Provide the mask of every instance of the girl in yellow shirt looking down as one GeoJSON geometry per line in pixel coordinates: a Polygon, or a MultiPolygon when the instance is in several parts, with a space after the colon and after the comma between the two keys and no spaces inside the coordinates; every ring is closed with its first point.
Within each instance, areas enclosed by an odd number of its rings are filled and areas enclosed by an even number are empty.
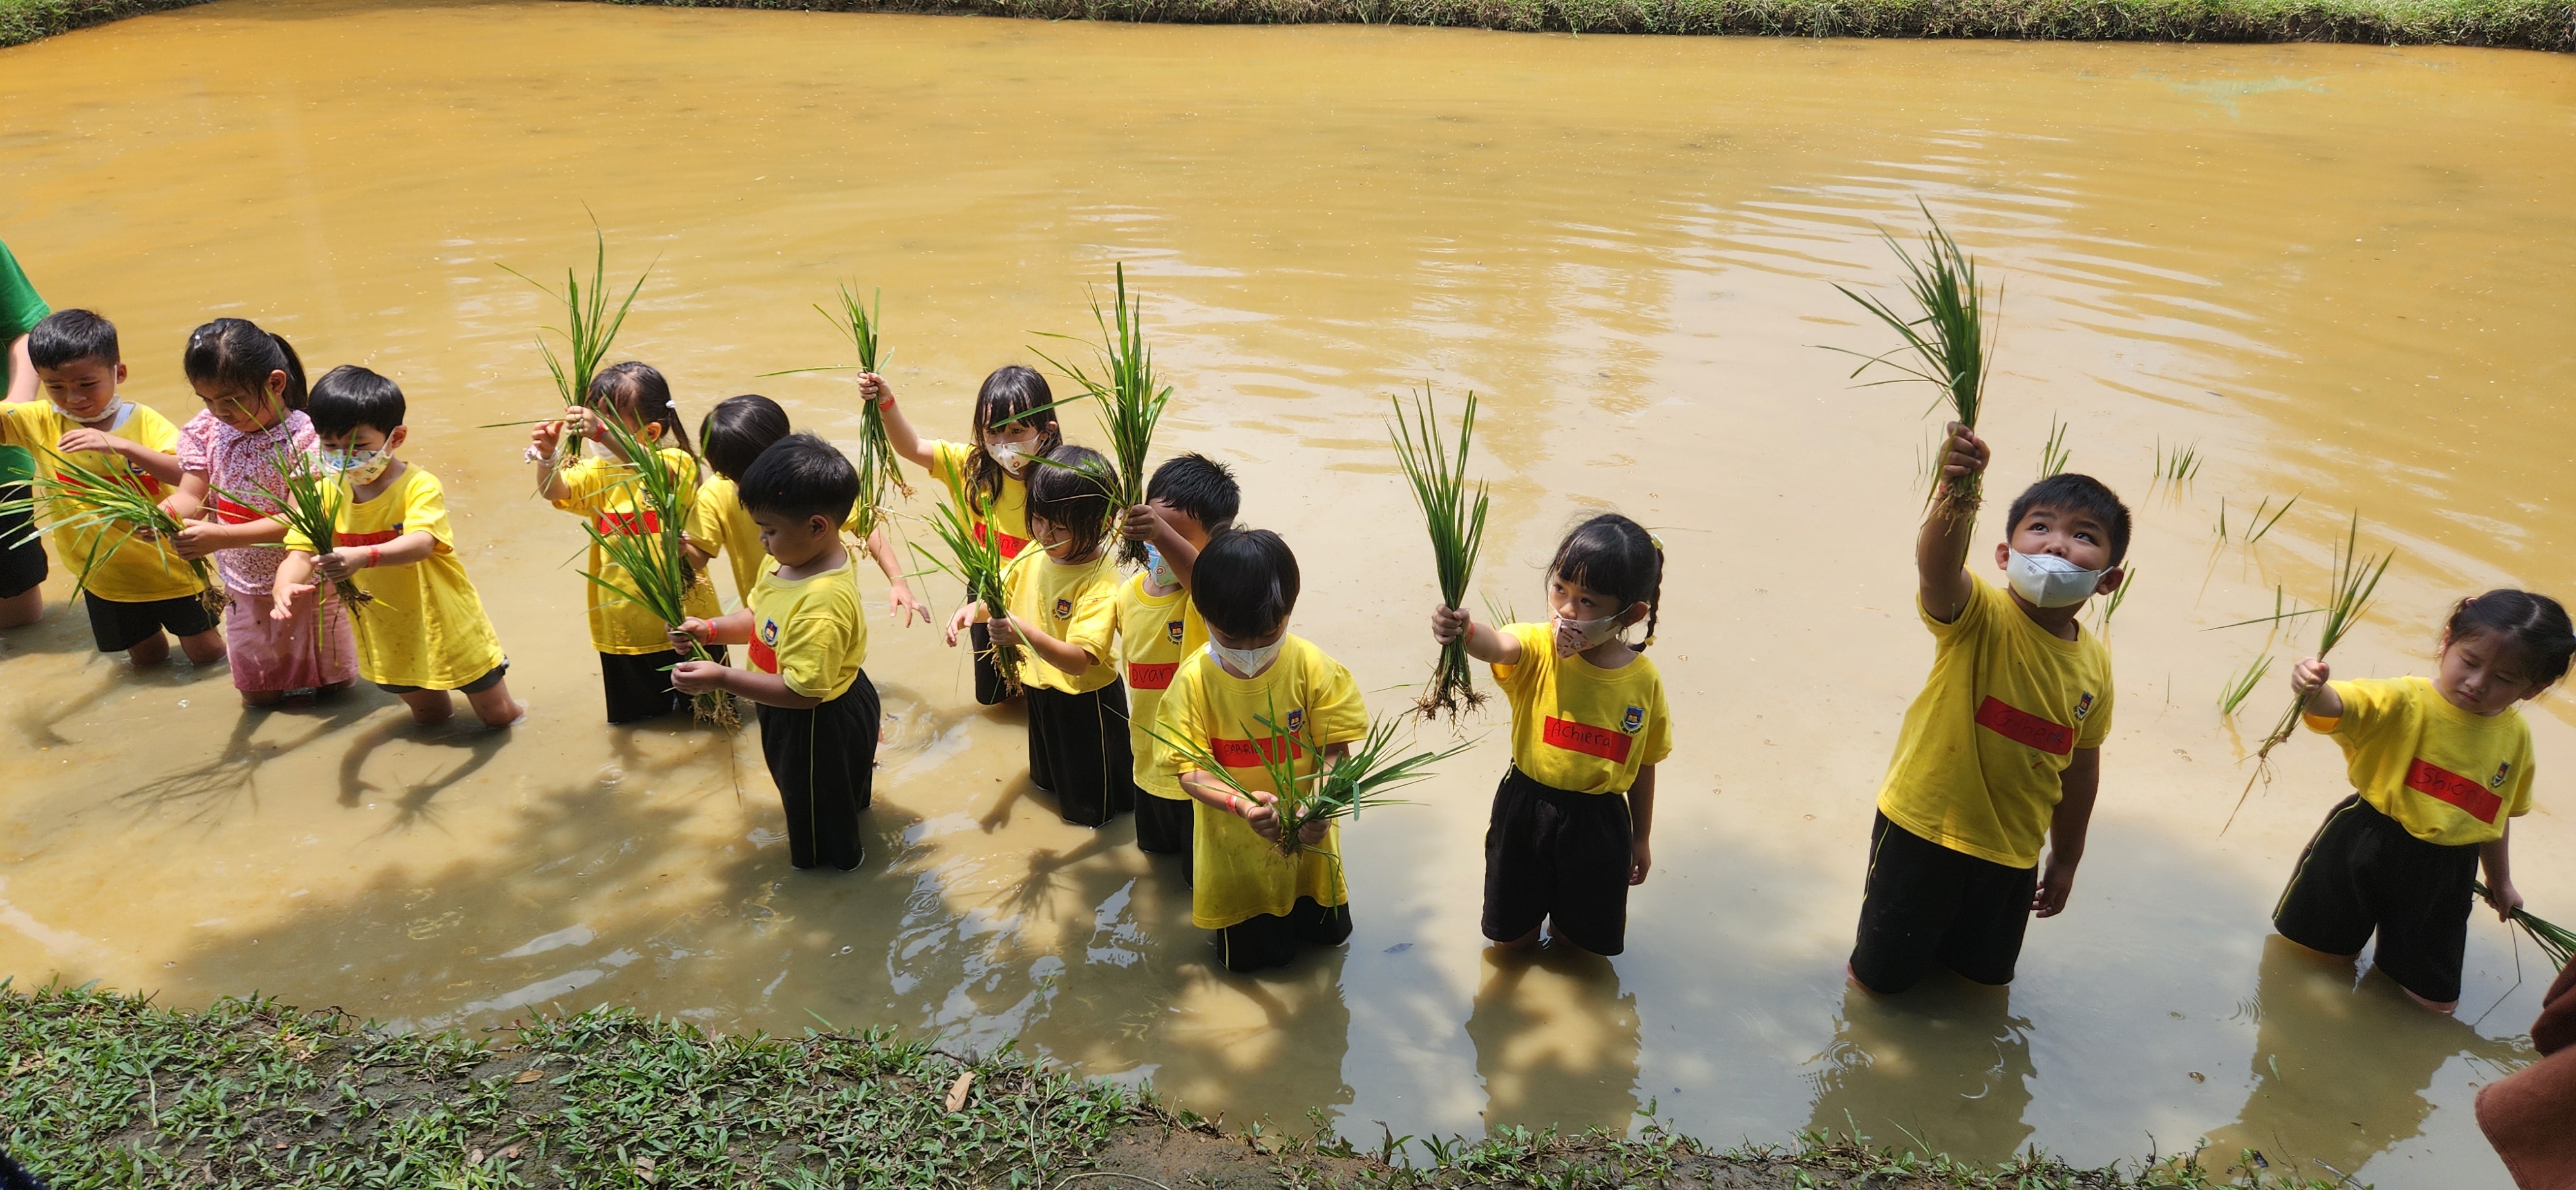
{"type": "Polygon", "coordinates": [[[1443,644],[1463,637],[1469,654],[1490,664],[1513,709],[1513,764],[1497,790],[1488,833],[1482,932],[1507,950],[1535,948],[1545,921],[1555,937],[1603,956],[1623,951],[1627,892],[1649,873],[1656,765],[1672,751],[1669,715],[1659,673],[1642,652],[1652,643],[1663,569],[1662,549],[1642,527],[1622,515],[1602,514],[1583,522],[1562,541],[1547,571],[1548,624],[1477,625],[1464,609],[1439,607],[1432,616],[1433,638],[1443,644]],[[1626,629],[1643,622],[1646,637],[1633,646],[1624,640],[1626,629]]]}
{"type": "Polygon", "coordinates": [[[2437,676],[2333,682],[2323,659],[2305,658],[2292,670],[2292,691],[2306,700],[2304,722],[2342,745],[2356,792],[2335,807],[2305,849],[2274,914],[2277,931],[2299,945],[2350,960],[2377,933],[2374,964],[2423,1006],[2447,1014],[2457,1006],[2473,881],[2483,864],[2490,905],[2506,918],[2523,903],[2510,875],[2509,820],[2530,811],[2533,766],[2530,732],[2515,704],[2536,698],[2565,675],[2576,647],[2569,616],[2556,599],[2503,588],[2459,602],[2445,626],[2437,676]]]}

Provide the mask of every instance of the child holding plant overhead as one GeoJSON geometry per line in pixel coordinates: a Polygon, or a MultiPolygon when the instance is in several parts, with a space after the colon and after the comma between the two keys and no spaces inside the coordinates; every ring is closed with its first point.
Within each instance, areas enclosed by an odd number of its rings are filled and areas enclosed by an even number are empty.
{"type": "Polygon", "coordinates": [[[288,529],[274,581],[274,617],[304,614],[321,583],[348,584],[365,597],[365,627],[359,638],[358,671],[367,680],[398,697],[420,725],[440,724],[454,716],[452,692],[462,694],[481,723],[496,728],[517,724],[526,712],[505,686],[508,664],[475,588],[456,555],[441,482],[395,453],[407,443],[406,399],[394,381],[362,367],[343,365],[326,373],[311,391],[310,410],[324,453],[335,510],[327,548],[300,531],[288,529]]]}
{"type": "MultiPolygon", "coordinates": [[[[728,560],[740,598],[746,602],[770,561],[761,546],[756,523],[738,497],[738,479],[763,451],[792,432],[787,412],[773,400],[757,394],[742,394],[719,401],[702,421],[699,442],[708,466],[717,476],[702,485],[687,526],[685,550],[692,564],[704,570],[718,556],[728,560]]],[[[865,506],[865,490],[844,519],[843,530],[865,541],[871,556],[890,584],[890,615],[910,625],[916,613],[927,623],[930,610],[914,596],[892,548],[892,534],[876,508],[865,506]]]]}
{"type": "Polygon", "coordinates": [[[91,311],[69,308],[40,320],[28,334],[28,351],[47,400],[0,404],[0,446],[24,447],[38,458],[33,488],[47,521],[56,558],[75,571],[99,652],[124,652],[137,667],[166,661],[173,635],[190,661],[203,667],[225,657],[225,644],[215,616],[221,600],[203,561],[182,556],[162,536],[180,528],[158,503],[166,487],[181,480],[178,430],[159,413],[117,395],[127,375],[114,325],[91,311]],[[113,489],[91,494],[93,481],[113,489]]]}
{"type": "Polygon", "coordinates": [[[2099,785],[2099,749],[2111,725],[2113,692],[2109,650],[2076,620],[2087,599],[2117,589],[2130,533],[2130,512],[2105,485],[2071,472],[2040,480],[2014,500],[1992,562],[2008,577],[2008,589],[1979,580],[1963,565],[1975,527],[1973,492],[1988,463],[1988,447],[1971,429],[1952,421],[1944,442],[1942,497],[1935,500],[1917,538],[1919,611],[1936,644],[1931,675],[1908,711],[1878,799],[1864,901],[1847,975],[1865,990],[1887,994],[1907,990],[1937,966],[1989,986],[2010,983],[2030,916],[2052,917],[2065,909],[2099,785]]]}
{"type": "MultiPolygon", "coordinates": [[[[588,405],[568,406],[562,419],[538,424],[530,435],[542,494],[558,508],[589,520],[598,535],[652,538],[662,534],[661,514],[648,506],[638,471],[602,423],[611,416],[632,439],[656,453],[675,482],[692,498],[698,483],[698,466],[663,375],[649,365],[629,361],[603,369],[587,386],[588,405]],[[558,448],[569,426],[609,455],[569,462],[558,457],[558,448]]],[[[634,589],[636,579],[594,538],[589,554],[588,619],[591,640],[600,658],[607,721],[612,724],[639,722],[679,710],[690,700],[674,690],[667,672],[681,660],[668,638],[671,627],[648,608],[609,588],[634,589]]],[[[695,573],[682,599],[688,616],[711,618],[720,613],[713,584],[695,573]]]]}
{"type": "Polygon", "coordinates": [[[2569,616],[2556,599],[2501,588],[2459,601],[2444,627],[2437,676],[2331,682],[2327,663],[2313,656],[2295,666],[2290,680],[2310,730],[2332,735],[2342,747],[2355,793],[2335,806],[2306,847],[2274,912],[2277,931],[2301,946],[2350,960],[2377,934],[2374,963],[2419,1004],[2445,1014],[2457,1007],[2473,884],[2483,863],[2489,904],[2508,920],[2523,903],[2509,871],[2510,819],[2530,812],[2533,760],[2529,729],[2515,704],[2536,698],[2566,675],[2576,643],[2569,616]]]}
{"type": "Polygon", "coordinates": [[[684,660],[672,672],[672,683],[684,692],[723,691],[752,701],[757,707],[764,758],[782,796],[792,866],[801,869],[826,864],[847,872],[864,860],[858,815],[870,805],[881,710],[877,692],[863,669],[868,631],[855,584],[855,565],[841,539],[842,524],[861,487],[857,470],[842,453],[810,434],[793,434],[765,449],[740,477],[740,493],[776,566],[760,577],[745,608],[718,618],[687,618],[672,634],[673,641],[747,644],[749,666],[733,669],[720,661],[684,660]]]}
{"type": "Polygon", "coordinates": [[[1167,460],[1152,473],[1145,503],[1126,510],[1121,531],[1127,539],[1146,543],[1147,566],[1118,589],[1118,648],[1126,669],[1129,705],[1129,746],[1134,758],[1138,848],[1149,853],[1178,853],[1188,873],[1194,824],[1193,800],[1181,789],[1153,732],[1160,702],[1182,662],[1201,651],[1208,641],[1206,627],[1187,592],[1197,556],[1212,535],[1229,527],[1240,506],[1240,490],[1229,468],[1194,452],[1167,460]]]}
{"type": "Polygon", "coordinates": [[[1249,971],[1289,963],[1305,945],[1338,946],[1348,939],[1352,926],[1335,822],[1319,819],[1300,827],[1292,853],[1282,854],[1280,788],[1265,760],[1280,764],[1293,781],[1310,781],[1371,733],[1364,702],[1348,670],[1287,628],[1301,587],[1296,559],[1282,538],[1271,530],[1229,530],[1213,536],[1196,560],[1189,592],[1211,638],[1206,650],[1183,660],[1158,708],[1157,735],[1169,745],[1166,761],[1181,788],[1196,800],[1192,920],[1200,928],[1216,931],[1221,960],[1228,970],[1249,971]],[[1209,762],[1225,767],[1222,780],[1204,769],[1209,762]]]}
{"type": "Polygon", "coordinates": [[[1546,573],[1549,624],[1478,625],[1459,607],[1435,608],[1431,635],[1443,645],[1463,640],[1467,654],[1488,664],[1513,707],[1512,766],[1496,791],[1487,838],[1482,932],[1509,951],[1538,946],[1543,922],[1555,937],[1602,956],[1622,953],[1628,888],[1643,883],[1649,870],[1656,768],[1672,749],[1670,720],[1659,671],[1642,653],[1653,642],[1664,564],[1661,547],[1638,523],[1617,514],[1600,514],[1581,523],[1563,539],[1546,573]],[[1633,646],[1624,640],[1626,629],[1643,622],[1646,636],[1633,646]]]}
{"type": "MultiPolygon", "coordinates": [[[[881,376],[869,372],[858,377],[861,395],[879,406],[889,438],[898,455],[922,467],[947,488],[951,502],[970,523],[976,541],[992,536],[1005,560],[1015,559],[1029,541],[1010,532],[1025,529],[1029,457],[1044,457],[1063,443],[1051,391],[1044,377],[1030,367],[1006,364],[986,377],[978,393],[971,424],[975,441],[970,444],[923,439],[898,407],[892,389],[881,376]]],[[[984,706],[1006,700],[1012,689],[995,664],[987,628],[980,623],[972,629],[976,699],[984,706]]]]}

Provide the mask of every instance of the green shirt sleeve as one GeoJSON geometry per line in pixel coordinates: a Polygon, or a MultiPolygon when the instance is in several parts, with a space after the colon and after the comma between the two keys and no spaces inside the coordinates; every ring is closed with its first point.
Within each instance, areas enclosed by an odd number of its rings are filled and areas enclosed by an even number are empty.
{"type": "Polygon", "coordinates": [[[4,243],[0,243],[0,344],[4,344],[28,333],[36,323],[48,316],[51,312],[4,243]]]}

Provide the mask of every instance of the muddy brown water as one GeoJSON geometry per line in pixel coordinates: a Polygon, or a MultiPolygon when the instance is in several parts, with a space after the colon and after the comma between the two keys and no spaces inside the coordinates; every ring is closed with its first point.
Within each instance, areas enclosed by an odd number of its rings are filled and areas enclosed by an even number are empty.
{"type": "MultiPolygon", "coordinates": [[[[92,654],[58,568],[47,622],[0,638],[0,972],[146,989],[177,1005],[255,991],[429,1028],[612,1001],[726,1030],[894,1024],[981,1048],[1009,1041],[1237,1122],[1323,1117],[1352,1137],[1659,1121],[1726,1142],[1825,1127],[1991,1159],[2034,1144],[2078,1160],[2247,1146],[2391,1186],[2505,1186],[2468,1113],[2475,1087],[2522,1063],[2546,965],[2488,915],[2475,921],[2459,1020],[2266,943],[2268,905],[2341,782],[2332,747],[2303,737],[2223,838],[2248,748],[2287,699],[2276,671],[2232,724],[2212,704],[2231,672],[2297,641],[2213,626],[2319,596],[2347,515],[2398,559],[2339,673],[2424,672],[2447,601],[2497,583],[2576,592],[2566,475],[2576,343],[2576,59],[2485,51],[1571,38],[1428,30],[1175,28],[548,5],[225,2],[0,51],[0,230],[51,301],[119,320],[138,398],[181,420],[195,408],[176,366],[186,328],[231,313],[289,334],[315,369],[364,361],[411,394],[414,460],[440,475],[533,719],[512,734],[414,730],[388,697],[243,716],[222,673],[134,673],[92,654]],[[1286,532],[1308,574],[1296,622],[1393,708],[1428,667],[1429,559],[1384,441],[1386,397],[1424,379],[1487,402],[1478,463],[1497,500],[1482,586],[1527,612],[1553,539],[1578,511],[1613,506],[1659,528],[1672,553],[1659,646],[1680,731],[1623,957],[1497,964],[1476,933],[1482,815],[1506,753],[1499,711],[1472,756],[1348,833],[1358,930],[1348,947],[1256,979],[1217,973],[1175,872],[1136,853],[1129,830],[1064,827],[1028,784],[1015,715],[973,707],[964,663],[926,628],[876,623],[869,664],[890,715],[863,872],[794,875],[752,738],[600,725],[572,524],[535,501],[515,431],[474,428],[541,412],[549,391],[531,334],[552,312],[501,264],[546,276],[588,252],[588,205],[622,276],[659,261],[617,352],[665,368],[692,418],[723,394],[768,391],[804,425],[847,438],[858,423],[843,378],[756,374],[846,358],[813,304],[843,278],[882,288],[892,376],[917,419],[955,437],[979,376],[1086,324],[1083,289],[1126,261],[1180,402],[1162,438],[1239,467],[1250,521],[1286,532]],[[1930,648],[1907,607],[1925,391],[1854,387],[1842,355],[1886,343],[1828,283],[1889,284],[1879,223],[1912,233],[1919,196],[2009,283],[1991,413],[1998,490],[2026,481],[2050,428],[2138,509],[2137,586],[2110,627],[2121,683],[2093,840],[2068,914],[2036,924],[2009,992],[1945,986],[1881,1003],[1843,989],[1873,790],[1930,648]],[[2196,443],[2207,462],[2192,483],[2150,485],[2157,451],[2196,443]],[[2296,494],[2298,507],[2249,547],[2245,514],[2296,494]]],[[[2576,920],[2557,758],[2576,756],[2563,693],[2535,707],[2541,808],[2516,830],[2516,872],[2536,910],[2576,920]]]]}

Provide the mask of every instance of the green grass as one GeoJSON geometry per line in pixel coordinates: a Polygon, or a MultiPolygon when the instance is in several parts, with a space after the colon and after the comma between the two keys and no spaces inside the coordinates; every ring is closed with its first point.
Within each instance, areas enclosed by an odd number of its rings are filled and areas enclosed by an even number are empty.
{"type": "MultiPolygon", "coordinates": [[[[1367,23],[1593,33],[2203,42],[2336,42],[2381,45],[2422,43],[2576,51],[2576,20],[2565,0],[890,0],[745,0],[730,4],[683,1],[669,6],[876,12],[949,13],[1035,18],[1197,24],[1367,23]]],[[[134,15],[185,6],[196,0],[0,0],[0,47],[134,15]]]]}

